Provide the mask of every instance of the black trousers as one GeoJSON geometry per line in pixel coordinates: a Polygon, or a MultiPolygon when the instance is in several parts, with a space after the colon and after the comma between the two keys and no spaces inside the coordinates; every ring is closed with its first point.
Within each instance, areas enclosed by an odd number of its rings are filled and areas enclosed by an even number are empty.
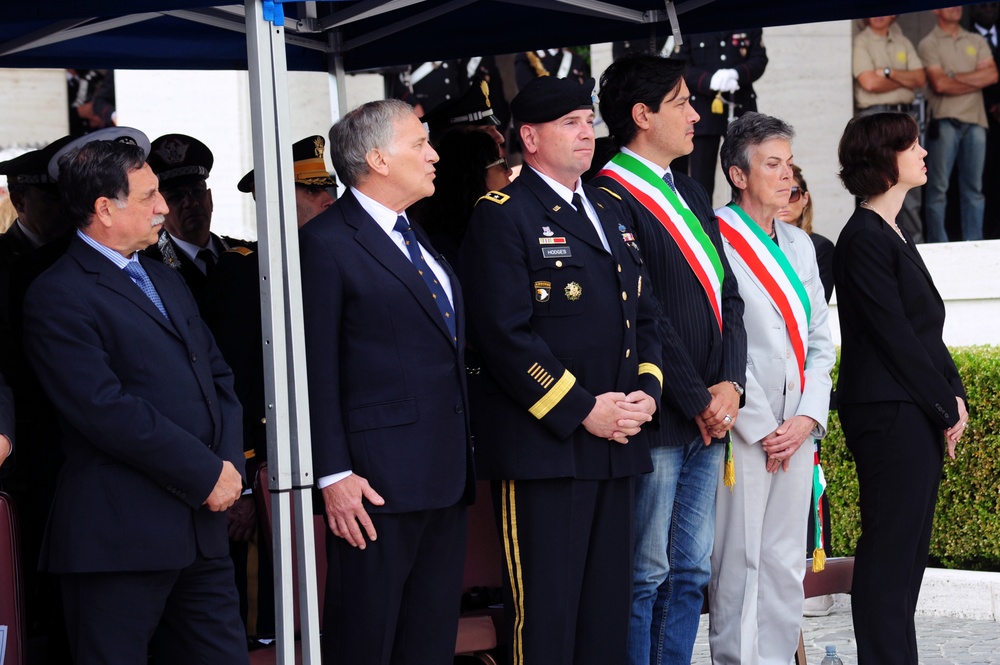
{"type": "Polygon", "coordinates": [[[450,665],[454,661],[466,544],[466,505],[462,502],[448,508],[397,514],[369,513],[379,537],[362,551],[331,535],[328,539],[328,581],[325,600],[323,646],[324,661],[339,665],[450,665]]]}
{"type": "Polygon", "coordinates": [[[147,662],[147,651],[152,653],[154,665],[238,665],[248,663],[246,639],[240,615],[232,562],[229,556],[207,560],[199,555],[192,564],[181,570],[149,572],[78,573],[60,575],[67,630],[74,665],[134,665],[147,662]]]}
{"type": "Polygon", "coordinates": [[[914,622],[914,616],[923,575],[927,562],[933,517],[943,465],[943,433],[915,404],[908,402],[881,402],[866,404],[840,404],[840,416],[848,447],[854,456],[859,480],[862,533],[857,545],[852,591],[852,609],[859,665],[917,665],[918,658],[914,622]]]}
{"type": "Polygon", "coordinates": [[[608,480],[579,480],[568,478],[535,480],[495,481],[492,485],[504,557],[504,592],[507,633],[508,662],[514,665],[607,665],[626,662],[628,625],[631,608],[632,550],[632,478],[608,480]]]}

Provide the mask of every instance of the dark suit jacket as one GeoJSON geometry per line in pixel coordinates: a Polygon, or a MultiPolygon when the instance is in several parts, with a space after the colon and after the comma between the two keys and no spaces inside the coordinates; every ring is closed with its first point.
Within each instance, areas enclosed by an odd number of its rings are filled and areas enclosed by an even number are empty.
{"type": "Polygon", "coordinates": [[[722,381],[735,381],[744,387],[746,383],[746,335],[743,325],[744,304],[739,294],[739,288],[723,249],[718,222],[704,188],[691,178],[675,171],[673,176],[678,191],[698,219],[716,248],[723,266],[722,304],[723,330],[719,328],[718,321],[703,288],[680,249],[660,222],[619,183],[608,177],[596,178],[591,184],[609,189],[619,195],[634,225],[660,315],[659,322],[664,367],[663,410],[659,432],[651,435],[651,445],[681,445],[691,443],[700,434],[694,419],[712,400],[707,388],[722,381]]]}
{"type": "Polygon", "coordinates": [[[942,337],[945,308],[925,265],[908,234],[905,245],[876,213],[858,208],[840,234],[834,253],[833,265],[841,326],[842,354],[837,391],[839,405],[885,401],[906,401],[915,403],[943,430],[955,424],[959,417],[954,397],[966,397],[958,372],[942,337]]]}
{"type": "MultiPolygon", "coordinates": [[[[447,261],[438,259],[450,276],[460,339],[456,345],[431,294],[411,262],[349,192],[299,231],[313,457],[316,478],[350,469],[366,479],[385,500],[384,507],[365,506],[368,511],[394,513],[443,508],[472,497],[474,489],[463,354],[465,344],[462,293],[447,261]]],[[[419,242],[426,248],[431,246],[421,228],[414,226],[419,242]]]]}
{"type": "Polygon", "coordinates": [[[757,111],[756,96],[752,83],[763,75],[768,61],[760,28],[743,32],[720,32],[686,35],[678,57],[688,62],[688,68],[684,77],[691,93],[691,104],[702,118],[695,126],[695,136],[725,136],[730,107],[725,106],[723,114],[712,114],[711,105],[717,93],[710,88],[711,77],[718,69],[735,69],[738,74],[739,90],[732,94],[723,93],[724,99],[736,102],[735,117],[739,117],[749,111],[757,111]]]}
{"type": "Polygon", "coordinates": [[[833,263],[834,243],[827,238],[817,233],[811,233],[810,237],[815,248],[817,263],[820,273],[820,277],[823,284],[825,299],[829,304],[834,288],[833,263]]]}
{"type": "Polygon", "coordinates": [[[25,302],[25,350],[62,421],[62,447],[66,455],[48,525],[41,566],[54,573],[174,570],[192,563],[197,551],[208,558],[228,555],[225,512],[211,512],[202,504],[214,488],[226,459],[242,472],[241,409],[233,393],[232,377],[179,274],[151,260],[140,259],[172,319],[168,322],[127,274],[75,236],[65,255],[31,284],[25,302]]]}
{"type": "Polygon", "coordinates": [[[597,210],[612,253],[607,254],[594,229],[533,170],[525,166],[518,178],[502,191],[509,199],[479,201],[459,253],[474,348],[483,356],[482,390],[474,404],[477,461],[482,476],[493,479],[537,479],[552,478],[607,479],[651,471],[647,437],[639,435],[624,445],[595,437],[581,425],[595,405],[595,396],[610,391],[631,392],[642,389],[660,403],[661,385],[653,370],[662,367],[649,285],[640,281],[642,260],[637,246],[626,239],[631,227],[611,195],[584,184],[586,195],[597,210]],[[566,239],[562,244],[545,244],[549,240],[566,239]]]}

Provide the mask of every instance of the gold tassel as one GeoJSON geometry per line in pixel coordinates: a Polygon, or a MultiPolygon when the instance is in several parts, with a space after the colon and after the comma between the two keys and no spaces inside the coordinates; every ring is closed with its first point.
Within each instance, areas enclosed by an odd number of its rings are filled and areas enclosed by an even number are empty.
{"type": "Polygon", "coordinates": [[[820,548],[816,548],[813,553],[812,572],[817,573],[822,572],[825,568],[825,551],[820,548]]]}
{"type": "Polygon", "coordinates": [[[715,97],[712,102],[711,107],[711,113],[721,115],[724,113],[724,106],[723,101],[721,97],[721,91],[715,97]]]}
{"type": "Polygon", "coordinates": [[[724,478],[724,484],[732,492],[736,482],[734,458],[733,459],[732,443],[731,438],[726,444],[727,448],[725,457],[724,478]]]}

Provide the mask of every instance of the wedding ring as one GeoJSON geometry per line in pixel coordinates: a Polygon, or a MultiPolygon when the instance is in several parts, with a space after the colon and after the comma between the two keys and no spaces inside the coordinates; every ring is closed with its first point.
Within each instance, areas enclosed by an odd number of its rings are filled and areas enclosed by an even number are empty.
{"type": "Polygon", "coordinates": [[[727,425],[732,423],[733,421],[732,417],[728,414],[726,414],[723,419],[724,421],[727,425]]]}

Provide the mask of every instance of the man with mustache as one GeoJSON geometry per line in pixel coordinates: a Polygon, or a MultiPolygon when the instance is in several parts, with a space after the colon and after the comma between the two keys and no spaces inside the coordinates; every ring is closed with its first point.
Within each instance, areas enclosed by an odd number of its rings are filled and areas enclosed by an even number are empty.
{"type": "Polygon", "coordinates": [[[25,351],[60,419],[64,455],[39,567],[60,577],[70,648],[76,665],[144,663],[150,651],[155,662],[248,663],[228,545],[225,513],[242,492],[241,409],[233,389],[232,374],[199,315],[194,300],[178,274],[138,253],[155,241],[168,209],[145,157],[149,139],[132,129],[127,142],[97,140],[70,147],[49,172],[59,183],[64,209],[77,228],[64,255],[32,283],[25,298],[25,351]]]}

